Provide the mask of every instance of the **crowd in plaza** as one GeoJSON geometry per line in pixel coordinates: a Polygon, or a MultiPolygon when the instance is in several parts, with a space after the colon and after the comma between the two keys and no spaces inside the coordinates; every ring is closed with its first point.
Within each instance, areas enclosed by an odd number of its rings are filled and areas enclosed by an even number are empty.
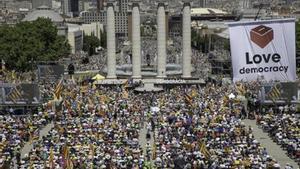
{"type": "MultiPolygon", "coordinates": [[[[124,86],[116,87],[103,87],[97,88],[90,86],[81,87],[73,84],[66,88],[62,94],[63,101],[54,115],[52,106],[46,104],[42,112],[31,117],[37,119],[31,119],[23,123],[39,127],[47,123],[49,119],[54,119],[54,128],[41,140],[33,142],[33,149],[21,161],[21,168],[58,168],[62,167],[85,168],[140,168],[150,166],[157,168],[201,168],[218,167],[224,168],[245,167],[258,168],[275,167],[279,165],[266,151],[253,136],[251,128],[243,124],[240,119],[243,109],[243,105],[240,101],[230,102],[227,96],[235,89],[231,87],[222,87],[211,85],[204,87],[196,86],[171,88],[159,93],[135,93],[131,90],[127,91],[124,86]],[[140,137],[146,137],[139,134],[143,126],[147,126],[148,133],[153,133],[154,144],[147,143],[151,150],[152,155],[143,153],[140,137]],[[149,162],[153,158],[153,163],[149,162]]],[[[22,137],[16,129],[15,138],[22,137]]],[[[23,144],[18,144],[16,148],[20,149],[23,144]]],[[[11,123],[6,126],[20,126],[11,123]]],[[[12,120],[5,120],[15,122],[16,118],[12,120]]],[[[23,130],[27,131],[27,129],[23,125],[23,130]]]]}
{"type": "MultiPolygon", "coordinates": [[[[259,168],[279,168],[279,163],[273,158],[268,153],[253,136],[252,129],[244,124],[241,119],[244,110],[243,103],[237,100],[233,101],[227,98],[230,93],[238,93],[233,86],[217,86],[209,83],[206,87],[201,86],[167,88],[161,93],[136,93],[125,89],[124,85],[117,87],[96,87],[91,85],[82,87],[71,83],[62,93],[62,103],[54,113],[52,105],[44,104],[44,108],[38,113],[31,116],[20,117],[9,115],[0,116],[1,124],[1,165],[6,164],[16,157],[22,168],[58,168],[62,167],[85,168],[140,168],[147,166],[158,168],[207,168],[211,167],[232,168],[242,167],[259,168]],[[20,150],[25,142],[32,141],[38,135],[39,129],[51,121],[52,119],[55,127],[44,137],[38,141],[33,141],[33,148],[29,154],[25,154],[25,158],[20,159],[20,150]],[[140,142],[141,138],[146,136],[139,133],[147,125],[147,133],[153,133],[154,144],[140,142]],[[150,149],[151,153],[144,153],[142,147],[146,143],[150,149]]],[[[293,158],[299,158],[299,118],[294,115],[292,111],[283,110],[280,114],[260,116],[259,123],[265,131],[269,132],[271,136],[277,143],[282,145],[293,158]]],[[[44,90],[53,92],[50,84],[44,90]]]]}
{"type": "MultiPolygon", "coordinates": [[[[45,102],[38,112],[23,116],[17,116],[7,113],[0,116],[0,168],[9,168],[16,162],[20,169],[31,168],[46,168],[53,169],[68,168],[103,168],[107,169],[116,168],[149,168],[170,168],[187,169],[210,168],[271,168],[280,169],[280,165],[254,137],[252,128],[245,125],[241,120],[246,117],[246,109],[256,115],[258,124],[267,132],[274,141],[282,146],[290,157],[300,163],[300,121],[293,108],[278,107],[280,112],[276,113],[271,110],[266,113],[260,113],[257,107],[253,107],[238,99],[230,99],[229,95],[245,95],[249,93],[256,99],[259,84],[254,82],[240,85],[218,85],[209,83],[204,86],[197,85],[189,86],[165,87],[163,91],[156,93],[138,93],[129,88],[126,83],[118,86],[109,87],[97,86],[90,84],[77,84],[72,80],[66,81],[58,99],[55,103],[46,101],[55,93],[57,86],[53,83],[40,84],[41,97],[45,98],[45,102]],[[51,122],[55,125],[45,136],[39,139],[40,129],[51,122]],[[33,146],[30,152],[21,159],[21,150],[26,142],[30,142],[33,146]],[[147,150],[143,150],[146,144],[147,150]],[[147,134],[142,133],[145,129],[147,134]]],[[[83,71],[90,70],[102,70],[105,66],[105,51],[101,51],[98,55],[90,56],[88,64],[81,64],[86,55],[74,55],[72,59],[77,70],[83,71]]],[[[201,51],[192,50],[192,62],[198,77],[206,78],[210,69],[208,58],[201,51]]],[[[180,40],[176,38],[167,52],[167,63],[177,63],[181,47],[180,40]]],[[[142,55],[150,54],[152,64],[155,60],[156,52],[156,45],[155,40],[148,39],[142,42],[142,55]]]]}
{"type": "Polygon", "coordinates": [[[140,125],[140,113],[141,109],[135,104],[141,102],[137,96],[130,99],[125,99],[119,94],[121,89],[112,90],[108,88],[102,88],[97,91],[91,88],[85,89],[76,88],[69,90],[70,94],[79,93],[74,95],[67,95],[63,103],[64,108],[62,112],[56,114],[55,127],[49,134],[40,141],[34,144],[34,148],[30,154],[22,161],[22,167],[26,168],[27,166],[41,167],[45,167],[45,162],[49,162],[50,152],[53,151],[53,159],[52,163],[47,163],[47,167],[54,166],[62,166],[67,165],[67,160],[71,160],[74,168],[85,168],[87,167],[102,168],[106,166],[105,168],[135,168],[140,164],[143,159],[138,140],[140,125]],[[66,160],[66,151],[71,155],[66,160]]]}
{"type": "Polygon", "coordinates": [[[183,95],[187,92],[182,89],[178,91],[174,90],[167,94],[164,93],[164,99],[161,111],[155,116],[157,123],[157,128],[155,133],[156,155],[155,164],[161,168],[207,168],[211,167],[230,168],[250,167],[251,168],[280,168],[278,163],[273,159],[253,136],[252,129],[242,123],[240,119],[243,109],[241,103],[233,103],[231,110],[229,103],[224,98],[231,90],[223,87],[211,87],[202,89],[190,91],[191,95],[198,95],[190,104],[185,98],[175,94],[183,95]]]}
{"type": "Polygon", "coordinates": [[[54,113],[42,112],[38,112],[40,113],[32,115],[18,116],[12,115],[12,112],[0,115],[0,166],[4,167],[11,166],[13,162],[12,158],[15,158],[16,162],[21,163],[21,156],[20,151],[26,142],[31,142],[39,138],[39,130],[45,126],[45,125],[49,123],[54,113]]]}

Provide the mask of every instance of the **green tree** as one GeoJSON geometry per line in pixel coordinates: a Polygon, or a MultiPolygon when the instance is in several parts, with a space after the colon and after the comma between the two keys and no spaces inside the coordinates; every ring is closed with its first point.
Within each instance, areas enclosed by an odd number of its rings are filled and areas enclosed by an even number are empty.
{"type": "Polygon", "coordinates": [[[65,37],[57,35],[57,28],[53,24],[50,19],[39,18],[32,22],[23,22],[19,23],[12,27],[5,25],[0,26],[0,43],[4,45],[0,45],[0,57],[4,59],[7,64],[8,69],[14,69],[18,71],[26,71],[32,69],[32,62],[37,61],[55,61],[61,57],[70,55],[70,46],[67,41],[65,37]]]}
{"type": "Polygon", "coordinates": [[[94,55],[95,53],[95,49],[100,46],[100,41],[96,36],[92,35],[84,35],[83,42],[83,51],[88,52],[89,56],[94,55]]]}

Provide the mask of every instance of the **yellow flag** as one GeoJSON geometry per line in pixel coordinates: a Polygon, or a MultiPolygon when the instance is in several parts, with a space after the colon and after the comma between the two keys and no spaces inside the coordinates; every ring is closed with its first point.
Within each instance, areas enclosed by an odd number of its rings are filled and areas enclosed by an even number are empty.
{"type": "Polygon", "coordinates": [[[205,157],[207,160],[211,155],[210,153],[207,149],[205,143],[201,142],[200,143],[200,151],[205,157]]]}
{"type": "Polygon", "coordinates": [[[62,78],[57,85],[54,91],[54,98],[55,98],[59,99],[63,90],[63,78],[62,78]]]}
{"type": "Polygon", "coordinates": [[[54,158],[54,156],[53,147],[50,148],[49,162],[50,169],[53,169],[54,167],[54,162],[53,164],[54,160],[53,162],[54,158]]]}

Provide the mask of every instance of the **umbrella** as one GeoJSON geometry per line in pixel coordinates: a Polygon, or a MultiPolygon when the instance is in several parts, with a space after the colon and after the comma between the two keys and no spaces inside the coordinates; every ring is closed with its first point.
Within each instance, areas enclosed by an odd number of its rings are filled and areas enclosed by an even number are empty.
{"type": "Polygon", "coordinates": [[[105,79],[105,77],[99,74],[96,75],[91,79],[96,80],[101,80],[105,79]]]}

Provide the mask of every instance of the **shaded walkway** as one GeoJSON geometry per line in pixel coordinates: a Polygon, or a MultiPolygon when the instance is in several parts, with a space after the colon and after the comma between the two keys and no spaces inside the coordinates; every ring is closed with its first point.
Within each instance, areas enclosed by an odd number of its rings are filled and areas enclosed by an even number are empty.
{"type": "Polygon", "coordinates": [[[263,132],[263,130],[259,128],[258,127],[255,120],[250,120],[246,119],[248,120],[243,120],[246,126],[251,126],[253,129],[253,134],[256,140],[258,140],[261,144],[262,146],[266,148],[269,155],[273,157],[278,161],[281,166],[281,168],[285,168],[284,167],[287,163],[291,164],[294,168],[294,169],[298,169],[299,167],[295,161],[294,161],[285,154],[286,153],[285,151],[281,149],[281,147],[274,142],[273,141],[268,135],[267,133],[263,132]]]}
{"type": "MultiPolygon", "coordinates": [[[[52,122],[48,124],[44,127],[44,128],[40,130],[39,136],[39,140],[41,140],[43,136],[46,136],[50,130],[54,127],[54,123],[52,122]]],[[[33,147],[33,142],[32,144],[29,140],[29,142],[26,142],[24,146],[21,150],[21,158],[24,158],[24,155],[29,153],[33,147]]]]}

